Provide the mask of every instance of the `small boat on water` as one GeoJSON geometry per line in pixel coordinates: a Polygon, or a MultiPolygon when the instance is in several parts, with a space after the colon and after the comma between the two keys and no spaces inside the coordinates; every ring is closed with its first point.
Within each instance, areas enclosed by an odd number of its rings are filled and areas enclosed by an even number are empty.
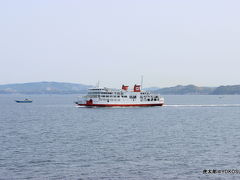
{"type": "Polygon", "coordinates": [[[22,100],[15,100],[16,103],[30,103],[34,102],[30,99],[26,99],[22,100]]]}

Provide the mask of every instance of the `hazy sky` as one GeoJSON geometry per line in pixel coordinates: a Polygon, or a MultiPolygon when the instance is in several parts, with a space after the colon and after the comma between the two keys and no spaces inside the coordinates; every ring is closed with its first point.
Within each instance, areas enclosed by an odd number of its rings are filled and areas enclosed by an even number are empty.
{"type": "Polygon", "coordinates": [[[214,86],[230,84],[240,84],[240,0],[234,0],[129,0],[51,0],[1,0],[0,5],[0,84],[39,81],[53,81],[82,83],[94,85],[99,79],[102,86],[117,87],[123,83],[131,85],[140,82],[140,76],[144,75],[144,85],[164,87],[182,84],[193,84],[203,86],[214,86]]]}

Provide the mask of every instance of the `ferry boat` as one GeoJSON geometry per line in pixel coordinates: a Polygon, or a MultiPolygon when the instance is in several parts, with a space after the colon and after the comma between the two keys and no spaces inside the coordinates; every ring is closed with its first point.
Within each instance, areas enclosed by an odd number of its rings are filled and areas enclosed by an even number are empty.
{"type": "Polygon", "coordinates": [[[107,107],[120,106],[124,107],[131,106],[162,106],[164,103],[164,99],[162,96],[161,98],[159,94],[153,94],[150,92],[145,91],[141,90],[141,86],[139,85],[134,85],[133,91],[128,89],[129,86],[122,85],[122,89],[101,88],[97,87],[88,89],[88,91],[87,95],[80,97],[80,99],[76,102],[75,102],[77,106],[96,107],[107,107]]]}

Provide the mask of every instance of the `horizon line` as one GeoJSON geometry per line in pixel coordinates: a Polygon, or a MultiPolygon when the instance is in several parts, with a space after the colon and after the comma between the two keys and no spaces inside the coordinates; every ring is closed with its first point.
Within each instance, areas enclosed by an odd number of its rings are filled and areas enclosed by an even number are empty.
{"type": "MultiPolygon", "coordinates": [[[[77,82],[73,82],[59,81],[47,81],[43,80],[45,81],[38,81],[24,82],[8,83],[3,83],[5,84],[0,83],[0,86],[8,85],[19,84],[23,84],[38,83],[60,83],[75,84],[79,84],[87,86],[96,86],[94,85],[86,84],[77,82]]],[[[223,86],[235,86],[240,85],[240,84],[223,85],[211,86],[209,85],[208,87],[207,85],[201,86],[194,84],[186,84],[182,83],[184,84],[179,84],[175,85],[162,87],[154,86],[146,87],[149,88],[167,88],[179,86],[191,86],[191,85],[199,87],[206,87],[213,88],[223,86]]],[[[145,87],[144,89],[146,89],[145,87]]]]}

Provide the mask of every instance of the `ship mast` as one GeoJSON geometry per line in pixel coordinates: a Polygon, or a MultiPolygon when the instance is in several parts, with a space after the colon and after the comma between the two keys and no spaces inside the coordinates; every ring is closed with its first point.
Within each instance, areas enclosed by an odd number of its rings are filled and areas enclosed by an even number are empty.
{"type": "Polygon", "coordinates": [[[99,79],[96,85],[97,88],[101,87],[100,86],[100,82],[99,79]]]}
{"type": "Polygon", "coordinates": [[[143,76],[141,76],[141,91],[143,88],[143,76]]]}

